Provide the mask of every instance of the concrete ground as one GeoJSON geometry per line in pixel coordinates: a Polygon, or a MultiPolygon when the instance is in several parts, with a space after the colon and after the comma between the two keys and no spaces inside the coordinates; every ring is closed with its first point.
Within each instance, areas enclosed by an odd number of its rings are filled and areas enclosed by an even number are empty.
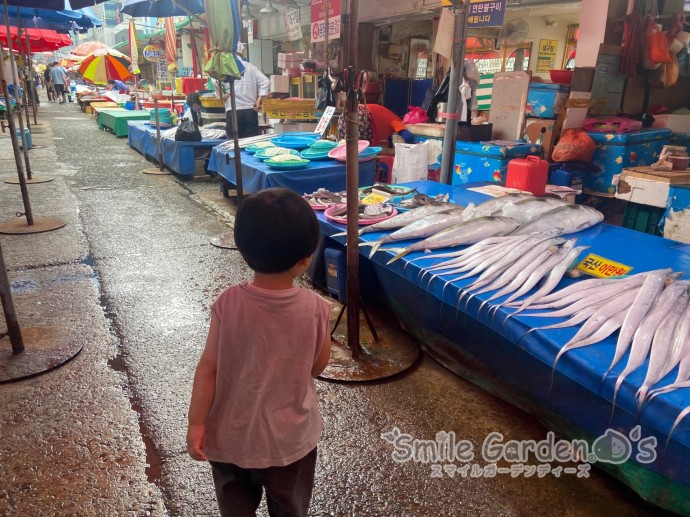
{"type": "MultiPolygon", "coordinates": [[[[95,120],[72,104],[54,105],[44,100],[38,119],[47,126],[45,133],[32,135],[36,147],[29,152],[33,174],[56,176],[53,182],[29,186],[34,216],[61,217],[68,223],[60,230],[28,236],[0,235],[0,239],[22,328],[46,329],[54,340],[84,347],[74,359],[43,375],[0,386],[0,515],[24,516],[55,515],[198,516],[218,514],[208,465],[192,461],[185,453],[186,414],[194,369],[204,343],[211,301],[228,285],[251,277],[236,251],[211,247],[210,239],[230,232],[235,203],[220,196],[216,182],[195,182],[172,176],[146,176],[139,171],[150,165],[122,139],[98,130],[95,120]]],[[[498,430],[508,439],[543,439],[547,432],[535,419],[466,382],[424,355],[413,369],[387,382],[352,384],[317,381],[325,429],[319,449],[316,485],[310,514],[346,516],[565,515],[648,515],[656,512],[624,486],[595,469],[582,479],[576,475],[464,477],[449,469],[439,473],[429,463],[393,461],[393,447],[381,437],[396,428],[416,438],[433,440],[439,431],[452,431],[478,448],[489,433],[498,430]]],[[[17,176],[7,132],[0,136],[0,224],[14,219],[23,209],[19,188],[3,181],[17,176]]],[[[9,350],[9,340],[3,339],[0,349],[9,350]]],[[[0,334],[7,330],[0,320],[0,334]]]]}

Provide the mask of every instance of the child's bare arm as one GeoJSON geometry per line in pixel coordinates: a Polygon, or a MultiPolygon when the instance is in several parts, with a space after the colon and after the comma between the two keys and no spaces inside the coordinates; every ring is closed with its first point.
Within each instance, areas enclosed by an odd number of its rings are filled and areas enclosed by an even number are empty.
{"type": "Polygon", "coordinates": [[[312,376],[315,377],[321,374],[324,370],[328,364],[330,358],[331,342],[330,334],[328,332],[323,344],[321,351],[314,364],[311,371],[312,376]]]}
{"type": "Polygon", "coordinates": [[[188,416],[187,448],[190,455],[194,460],[207,461],[206,456],[203,451],[203,440],[205,432],[205,422],[214,399],[215,393],[218,347],[220,322],[215,315],[212,317],[205,347],[195,372],[194,382],[188,416]]]}

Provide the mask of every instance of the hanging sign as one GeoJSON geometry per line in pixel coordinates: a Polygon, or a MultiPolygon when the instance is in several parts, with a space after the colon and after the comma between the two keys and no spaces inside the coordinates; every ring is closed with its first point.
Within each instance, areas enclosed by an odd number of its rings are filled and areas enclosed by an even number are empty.
{"type": "Polygon", "coordinates": [[[147,61],[152,62],[159,62],[163,54],[161,48],[156,45],[147,45],[142,52],[143,56],[147,61]]]}
{"type": "MultiPolygon", "coordinates": [[[[471,0],[468,8],[467,19],[469,28],[476,27],[503,27],[507,0],[471,0]]],[[[451,0],[442,0],[442,6],[453,6],[451,0]]]]}
{"type": "Polygon", "coordinates": [[[558,45],[558,40],[554,40],[540,39],[537,64],[536,73],[548,73],[549,71],[554,70],[558,45]]]}
{"type": "MultiPolygon", "coordinates": [[[[321,42],[325,40],[325,17],[324,0],[311,0],[311,43],[321,42]]],[[[341,32],[341,6],[339,0],[329,0],[329,41],[340,38],[341,32]]]]}
{"type": "Polygon", "coordinates": [[[303,36],[301,28],[299,11],[294,9],[293,10],[289,10],[284,13],[283,16],[285,28],[287,33],[288,41],[296,41],[301,40],[303,36]]]}
{"type": "Polygon", "coordinates": [[[164,49],[160,49],[160,58],[157,62],[157,75],[158,79],[168,79],[168,64],[166,58],[166,53],[164,49]]]}
{"type": "Polygon", "coordinates": [[[327,106],[318,124],[313,133],[319,134],[323,133],[327,127],[331,120],[335,112],[335,106],[327,106]]]}

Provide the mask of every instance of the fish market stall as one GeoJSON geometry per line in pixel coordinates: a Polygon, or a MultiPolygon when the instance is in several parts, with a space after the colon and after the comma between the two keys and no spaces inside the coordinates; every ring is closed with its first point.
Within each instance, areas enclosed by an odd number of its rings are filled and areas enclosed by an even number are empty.
{"type": "MultiPolygon", "coordinates": [[[[245,193],[253,193],[273,187],[281,187],[290,189],[300,194],[314,191],[321,187],[334,192],[344,190],[346,185],[345,163],[331,160],[317,161],[311,160],[307,168],[279,170],[268,165],[254,154],[247,151],[241,151],[242,163],[243,185],[245,193]]],[[[212,151],[207,170],[215,172],[225,180],[225,189],[228,183],[234,185],[236,181],[234,162],[232,155],[232,150],[217,146],[212,151]]],[[[359,186],[368,186],[373,184],[376,169],[374,160],[360,162],[359,170],[359,186]]]]}
{"type": "MultiPolygon", "coordinates": [[[[180,175],[194,175],[197,171],[197,159],[203,154],[210,152],[212,148],[227,140],[223,138],[204,138],[200,141],[175,141],[174,136],[174,126],[172,136],[165,136],[165,130],[162,134],[161,142],[163,157],[163,164],[172,171],[180,175]]],[[[128,122],[128,142],[130,146],[138,151],[148,159],[157,160],[156,128],[149,123],[137,120],[128,122]]]]}
{"type": "MultiPolygon", "coordinates": [[[[483,217],[480,203],[492,198],[463,186],[451,186],[426,181],[404,184],[430,196],[445,195],[465,209],[427,215],[425,227],[417,223],[416,235],[432,235],[424,244],[415,246],[420,240],[395,240],[391,232],[373,231],[360,235],[363,269],[373,269],[379,293],[403,324],[422,341],[428,352],[452,370],[498,396],[534,414],[563,440],[588,440],[587,454],[580,455],[574,475],[594,466],[607,470],[648,500],[679,513],[690,514],[690,421],[682,418],[690,402],[690,393],[684,389],[652,391],[690,376],[690,320],[688,306],[690,283],[676,277],[681,273],[690,274],[690,245],[602,223],[592,208],[575,205],[544,209],[535,218],[524,217],[518,224],[510,219],[524,216],[520,208],[544,203],[523,198],[504,204],[499,216],[483,217]],[[440,229],[459,220],[473,224],[453,234],[474,246],[441,247],[440,229]],[[562,275],[575,258],[582,269],[594,271],[604,277],[627,274],[627,278],[571,278],[562,275]],[[580,320],[563,324],[572,316],[554,317],[556,309],[565,313],[578,302],[568,303],[568,297],[592,304],[574,313],[580,320]],[[442,261],[453,259],[440,254],[459,251],[455,270],[434,268],[442,261]],[[540,329],[554,324],[561,328],[540,329]]],[[[333,221],[327,210],[317,212],[327,247],[344,245],[344,225],[333,221]]],[[[403,228],[411,235],[412,225],[403,228]]]]}
{"type": "Polygon", "coordinates": [[[98,119],[99,130],[107,129],[114,133],[117,137],[126,137],[128,134],[128,122],[135,120],[149,120],[150,116],[148,111],[144,110],[129,110],[121,109],[119,110],[110,109],[99,112],[98,119]]]}

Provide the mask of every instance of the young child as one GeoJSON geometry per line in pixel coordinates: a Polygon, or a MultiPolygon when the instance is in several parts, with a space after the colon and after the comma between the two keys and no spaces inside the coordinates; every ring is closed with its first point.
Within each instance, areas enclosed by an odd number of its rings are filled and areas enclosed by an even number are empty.
{"type": "Polygon", "coordinates": [[[307,269],[319,240],[318,222],[308,203],[297,194],[285,189],[269,189],[250,196],[239,207],[235,221],[234,238],[240,253],[254,273],[253,282],[229,287],[215,300],[206,345],[196,370],[188,418],[187,449],[193,460],[210,461],[221,515],[235,517],[255,514],[265,488],[270,516],[307,516],[313,487],[317,444],[323,427],[313,378],[324,370],[330,357],[329,303],[311,291],[293,286],[293,281],[307,269]]]}

